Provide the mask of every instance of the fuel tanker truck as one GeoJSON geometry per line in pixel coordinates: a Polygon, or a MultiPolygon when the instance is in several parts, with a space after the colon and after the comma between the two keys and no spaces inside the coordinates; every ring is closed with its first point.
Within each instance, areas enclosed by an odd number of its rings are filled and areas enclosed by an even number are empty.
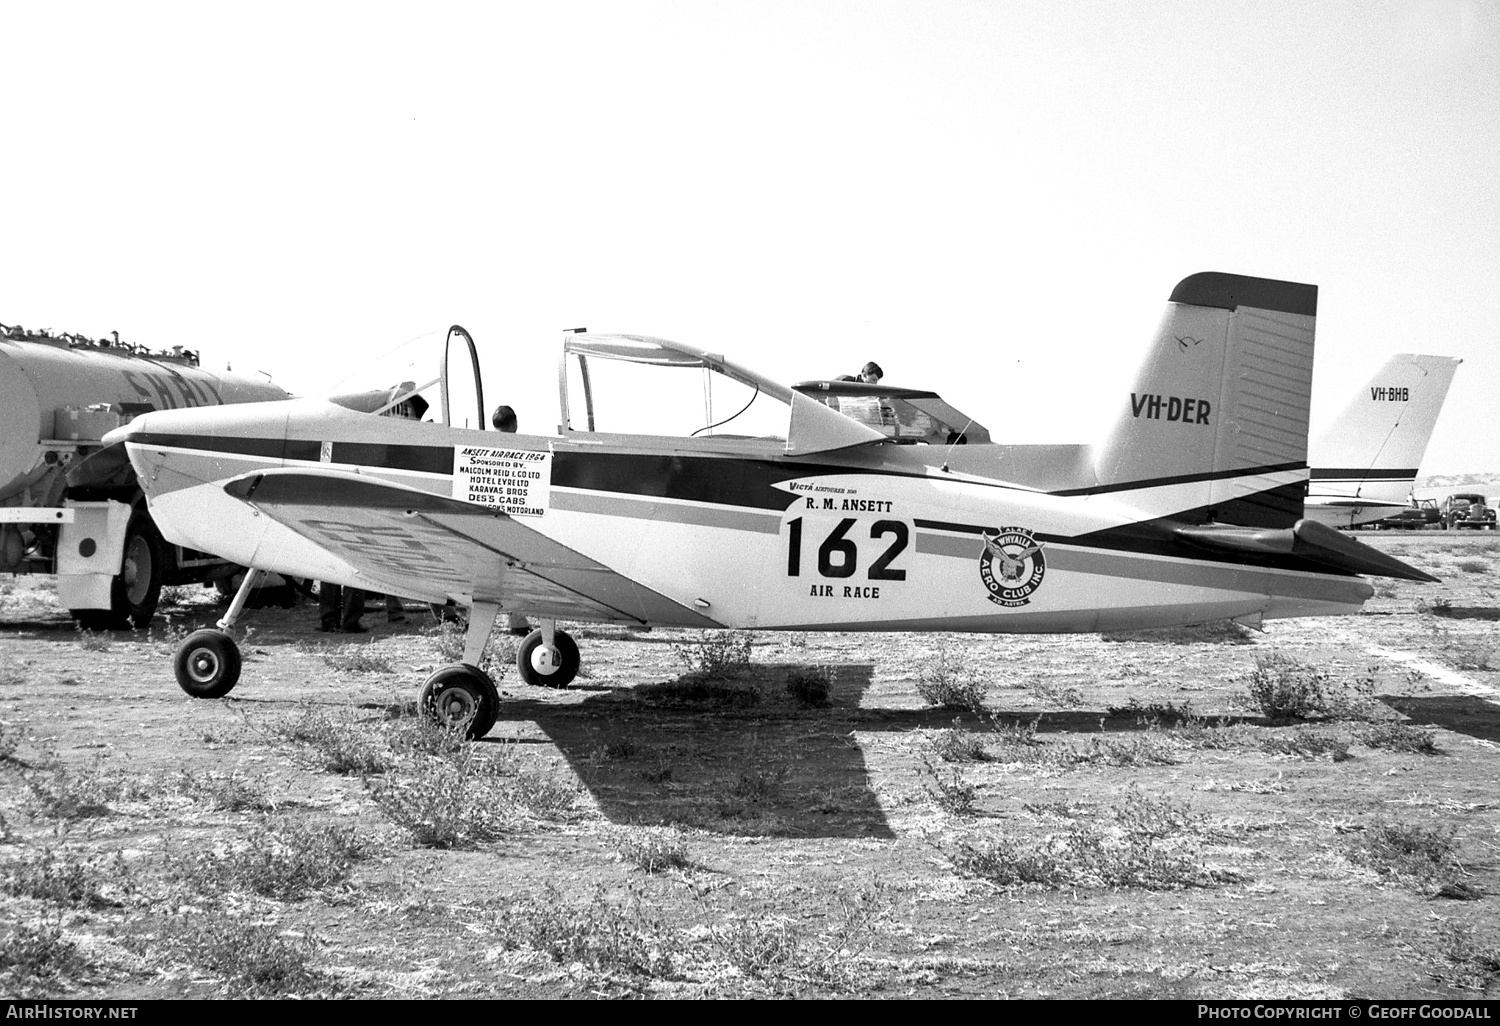
{"type": "Polygon", "coordinates": [[[262,377],[201,369],[197,353],[180,347],[158,353],[114,339],[100,341],[0,325],[0,572],[55,574],[59,601],[87,629],[146,625],[153,616],[162,586],[218,580],[239,570],[217,557],[166,543],[153,523],[134,473],[120,446],[102,446],[104,433],[152,410],[286,399],[288,394],[262,377]]]}

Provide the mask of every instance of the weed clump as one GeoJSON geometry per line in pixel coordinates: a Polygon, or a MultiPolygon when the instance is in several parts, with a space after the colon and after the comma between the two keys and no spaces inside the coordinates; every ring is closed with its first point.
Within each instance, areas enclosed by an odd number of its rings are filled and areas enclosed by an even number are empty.
{"type": "Polygon", "coordinates": [[[322,652],[322,659],[325,664],[335,671],[351,673],[395,674],[395,668],[390,660],[378,654],[371,653],[366,645],[345,645],[327,649],[322,652]]]}
{"type": "Polygon", "coordinates": [[[752,651],[752,634],[744,631],[719,632],[695,644],[687,645],[673,645],[672,650],[690,673],[703,680],[723,680],[737,677],[750,667],[752,651]]]}
{"type": "Polygon", "coordinates": [[[678,974],[673,956],[675,930],[649,909],[634,890],[623,904],[610,901],[599,887],[587,901],[577,902],[568,900],[550,883],[541,896],[517,898],[498,913],[491,926],[502,945],[513,950],[525,949],[539,952],[552,961],[566,965],[580,964],[590,969],[627,979],[672,979],[678,974]]]}
{"type": "Polygon", "coordinates": [[[205,892],[214,892],[226,886],[283,901],[299,900],[312,893],[347,881],[356,862],[366,854],[366,846],[351,827],[309,825],[290,821],[277,821],[261,826],[245,843],[223,853],[190,854],[181,858],[183,875],[205,892]]]}
{"type": "Polygon", "coordinates": [[[199,775],[187,769],[182,769],[178,778],[178,786],[182,794],[196,801],[203,801],[215,810],[238,812],[269,812],[274,810],[274,803],[262,787],[236,772],[226,775],[209,771],[199,775]]]}
{"type": "Polygon", "coordinates": [[[947,709],[965,710],[983,716],[986,711],[984,703],[987,693],[986,685],[945,646],[939,646],[931,663],[920,671],[916,685],[917,694],[928,704],[947,709]]]}
{"type": "Polygon", "coordinates": [[[1038,731],[1041,720],[1039,716],[1028,723],[1003,723],[992,717],[993,736],[1003,750],[997,761],[1010,762],[1039,763],[1049,761],[1052,755],[1048,748],[1047,742],[1038,737],[1038,731]]]}
{"type": "Polygon", "coordinates": [[[384,773],[394,765],[394,759],[387,747],[378,742],[366,725],[334,721],[321,710],[309,706],[297,720],[282,724],[277,730],[285,739],[307,746],[316,753],[319,767],[337,774],[361,776],[384,773]]]}
{"type": "Polygon", "coordinates": [[[862,968],[858,956],[867,950],[890,908],[879,888],[867,888],[856,893],[839,892],[833,909],[824,917],[827,927],[809,932],[790,916],[736,910],[733,905],[722,911],[720,921],[708,928],[706,940],[713,954],[743,977],[784,993],[810,987],[824,994],[852,982],[862,968]]]}
{"type": "Polygon", "coordinates": [[[1114,767],[1173,765],[1179,763],[1175,752],[1170,744],[1155,734],[1145,734],[1123,739],[1092,737],[1081,750],[1074,750],[1068,757],[1068,761],[1076,765],[1102,765],[1114,767]]]}
{"type": "Polygon", "coordinates": [[[102,631],[88,630],[80,627],[77,631],[79,647],[88,652],[106,652],[112,647],[113,641],[109,634],[102,631]]]}
{"type": "Polygon", "coordinates": [[[1260,737],[1257,743],[1261,750],[1270,754],[1307,758],[1316,758],[1326,755],[1337,763],[1353,758],[1348,749],[1348,740],[1340,734],[1314,729],[1299,728],[1289,733],[1270,733],[1260,737]]]}
{"type": "Polygon", "coordinates": [[[1500,979],[1500,946],[1483,943],[1475,938],[1473,927],[1445,924],[1440,928],[1437,939],[1438,955],[1433,968],[1433,978],[1456,988],[1485,994],[1500,979]]]}
{"type": "Polygon", "coordinates": [[[952,728],[937,731],[930,737],[928,748],[944,762],[974,762],[985,761],[989,758],[981,738],[973,733],[962,729],[960,719],[955,717],[952,728]]]}
{"type": "Polygon", "coordinates": [[[1185,804],[1150,797],[1133,790],[1111,810],[1112,826],[1072,822],[1061,832],[1040,836],[961,837],[944,851],[958,872],[1005,887],[1034,885],[1052,888],[1077,887],[1130,887],[1153,890],[1205,887],[1239,878],[1236,873],[1208,866],[1202,855],[1202,822],[1185,804]]]}
{"type": "Polygon", "coordinates": [[[1278,653],[1257,656],[1255,669],[1246,679],[1248,705],[1258,709],[1272,722],[1303,720],[1326,715],[1329,710],[1330,677],[1328,673],[1278,653]]]}
{"type": "Polygon", "coordinates": [[[1368,725],[1355,732],[1356,739],[1368,747],[1425,755],[1442,755],[1441,749],[1436,745],[1435,732],[1414,727],[1408,724],[1392,722],[1368,725]]]}
{"type": "Polygon", "coordinates": [[[643,705],[659,708],[683,708],[704,707],[724,709],[750,709],[761,703],[760,690],[752,685],[715,683],[697,676],[691,676],[681,680],[642,685],[632,690],[632,698],[643,705]]]}
{"type": "Polygon", "coordinates": [[[918,772],[924,786],[940,809],[956,816],[971,816],[974,812],[978,791],[978,787],[966,779],[959,768],[951,767],[945,775],[924,754],[922,758],[923,768],[918,772]]]}
{"type": "Polygon", "coordinates": [[[1377,823],[1364,831],[1350,846],[1348,853],[1351,860],[1376,871],[1383,880],[1414,883],[1424,888],[1439,889],[1454,884],[1463,867],[1457,860],[1458,843],[1455,829],[1386,823],[1377,823]]]}
{"type": "Polygon", "coordinates": [[[9,660],[0,660],[0,687],[17,685],[26,683],[29,679],[27,671],[30,667],[30,663],[17,664],[9,660]]]}
{"type": "Polygon", "coordinates": [[[76,945],[63,936],[60,921],[35,924],[20,923],[0,925],[0,977],[0,984],[9,994],[33,993],[65,981],[75,982],[89,964],[76,945]]]}
{"type": "Polygon", "coordinates": [[[131,782],[107,774],[97,763],[85,769],[72,771],[59,764],[51,763],[44,770],[27,774],[25,780],[30,793],[29,803],[33,810],[46,817],[66,821],[100,818],[113,814],[109,803],[135,794],[131,782]]]}
{"type": "Polygon", "coordinates": [[[670,827],[643,827],[624,830],[616,838],[616,849],[624,859],[650,875],[664,870],[685,868],[688,864],[686,839],[680,830],[670,827]]]}
{"type": "Polygon", "coordinates": [[[330,991],[334,982],[310,964],[317,947],[309,935],[289,935],[269,925],[243,923],[220,914],[211,915],[172,920],[164,926],[162,938],[178,957],[222,979],[230,995],[245,997],[307,996],[330,991]]]}
{"type": "Polygon", "coordinates": [[[831,675],[825,666],[794,670],[787,676],[786,691],[797,704],[805,708],[825,708],[830,705],[831,675]]]}
{"type": "Polygon", "coordinates": [[[0,892],[14,896],[35,898],[68,908],[105,908],[120,905],[119,891],[129,891],[131,876],[121,855],[86,855],[47,847],[38,852],[12,860],[0,866],[0,892]]]}
{"type": "Polygon", "coordinates": [[[556,818],[572,807],[577,791],[544,776],[521,768],[511,756],[492,758],[478,754],[472,746],[465,746],[449,758],[421,758],[405,773],[367,780],[371,799],[392,822],[408,831],[417,845],[446,849],[472,848],[517,830],[528,817],[556,818]]]}

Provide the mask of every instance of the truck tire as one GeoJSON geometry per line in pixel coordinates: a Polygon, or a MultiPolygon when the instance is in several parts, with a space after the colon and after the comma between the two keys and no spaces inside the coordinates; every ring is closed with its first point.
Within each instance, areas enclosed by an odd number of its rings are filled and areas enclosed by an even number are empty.
{"type": "Polygon", "coordinates": [[[121,570],[114,580],[111,591],[111,607],[109,614],[118,627],[143,629],[148,626],[158,605],[166,559],[166,545],[155,525],[144,511],[138,510],[132,514],[127,526],[121,570]]]}

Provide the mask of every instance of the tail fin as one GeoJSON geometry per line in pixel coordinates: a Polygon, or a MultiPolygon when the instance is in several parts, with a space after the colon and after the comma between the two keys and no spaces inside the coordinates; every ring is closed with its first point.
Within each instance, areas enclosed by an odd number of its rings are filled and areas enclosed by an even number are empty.
{"type": "Polygon", "coordinates": [[[1313,446],[1309,461],[1311,465],[1310,501],[1320,498],[1355,498],[1404,505],[1417,475],[1419,465],[1460,359],[1439,356],[1402,354],[1392,357],[1356,395],[1313,446]]]}
{"type": "Polygon", "coordinates": [[[1306,477],[1308,422],[1317,286],[1212,272],[1191,275],[1178,284],[1143,365],[1107,438],[1095,448],[1094,472],[1103,490],[1134,492],[1129,501],[1151,513],[1193,523],[1214,522],[1273,528],[1291,527],[1301,516],[1306,477]]]}

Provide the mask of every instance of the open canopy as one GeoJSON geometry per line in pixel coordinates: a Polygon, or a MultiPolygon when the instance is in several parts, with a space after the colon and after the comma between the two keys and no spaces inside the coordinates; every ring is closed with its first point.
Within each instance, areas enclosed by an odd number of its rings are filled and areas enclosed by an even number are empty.
{"type": "Polygon", "coordinates": [[[565,335],[560,381],[561,431],[601,431],[713,438],[751,438],[783,440],[787,453],[798,455],[878,442],[945,445],[989,441],[988,431],[931,392],[855,382],[806,382],[791,388],[712,353],[682,344],[644,336],[571,333],[565,335]]]}

